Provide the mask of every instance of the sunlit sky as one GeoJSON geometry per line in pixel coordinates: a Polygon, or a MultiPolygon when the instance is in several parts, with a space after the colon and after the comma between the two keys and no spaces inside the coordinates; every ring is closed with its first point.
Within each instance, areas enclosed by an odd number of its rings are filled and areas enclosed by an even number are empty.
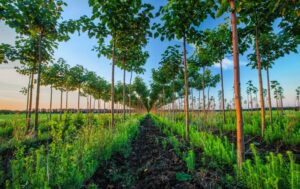
{"type": "MultiPolygon", "coordinates": [[[[111,80],[111,70],[110,61],[103,57],[98,58],[97,53],[91,50],[96,44],[96,39],[90,39],[84,32],[79,35],[77,34],[72,35],[70,40],[66,42],[60,43],[58,48],[55,53],[55,59],[61,57],[65,59],[70,66],[74,66],[78,64],[82,65],[90,71],[94,71],[99,75],[103,77],[110,82],[111,80]]],[[[19,74],[15,71],[14,67],[18,65],[18,62],[11,62],[0,66],[0,109],[22,110],[26,108],[26,97],[19,92],[21,88],[26,86],[28,82],[28,78],[19,74]]],[[[300,84],[300,55],[293,53],[281,58],[276,61],[274,66],[270,71],[270,79],[279,81],[284,90],[284,106],[294,106],[296,97],[295,90],[300,84]]],[[[163,41],[151,38],[145,49],[149,52],[150,56],[145,66],[146,72],[141,76],[148,85],[151,81],[151,68],[157,68],[162,54],[169,45],[178,45],[182,46],[181,40],[163,41]]],[[[81,15],[91,15],[91,9],[88,5],[88,1],[78,1],[66,0],[68,6],[64,8],[63,19],[78,19],[81,15]]],[[[244,98],[246,98],[246,82],[251,79],[257,88],[257,84],[258,76],[257,70],[246,67],[247,61],[246,55],[240,56],[241,70],[241,88],[244,98]]],[[[225,99],[231,100],[233,96],[233,66],[232,57],[229,56],[223,60],[224,66],[225,99]]],[[[0,43],[5,43],[14,44],[16,33],[10,28],[0,21],[0,43]]],[[[41,108],[48,108],[49,104],[50,89],[47,87],[42,87],[41,92],[41,108]]],[[[201,29],[212,28],[225,21],[224,17],[216,20],[209,18],[200,26],[201,29]]],[[[70,93],[69,100],[69,107],[77,107],[77,93],[70,93]]],[[[150,3],[156,7],[156,9],[160,6],[165,4],[166,0],[156,1],[158,0],[144,0],[144,2],[150,3]]],[[[59,92],[54,92],[54,108],[58,107],[60,100],[59,92]]],[[[115,77],[117,81],[122,79],[122,73],[120,69],[116,68],[115,77]]],[[[217,91],[221,89],[219,84],[215,89],[211,89],[210,94],[217,98],[217,91]]],[[[215,74],[219,72],[219,66],[214,66],[210,68],[215,74]]],[[[86,107],[86,99],[81,97],[81,106],[86,107]]],[[[264,88],[266,88],[266,83],[265,72],[263,71],[264,88]]],[[[193,47],[188,45],[189,56],[193,51],[193,47]]],[[[129,77],[127,77],[127,83],[129,83],[129,77]]],[[[298,46],[298,51],[300,51],[300,47],[298,46]]],[[[157,19],[152,22],[158,21],[157,19]]]]}

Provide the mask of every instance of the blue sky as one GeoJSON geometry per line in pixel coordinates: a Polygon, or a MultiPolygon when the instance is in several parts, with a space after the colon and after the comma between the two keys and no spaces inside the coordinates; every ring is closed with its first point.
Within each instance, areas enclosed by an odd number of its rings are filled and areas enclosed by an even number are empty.
{"type": "MultiPolygon", "coordinates": [[[[81,33],[79,37],[77,34],[72,35],[70,40],[66,42],[60,43],[58,48],[55,53],[55,58],[63,57],[71,67],[79,63],[89,70],[94,71],[99,75],[110,81],[111,77],[111,70],[110,61],[103,57],[99,59],[96,52],[92,51],[92,47],[96,45],[96,40],[88,38],[88,37],[85,33],[81,33]]],[[[287,105],[295,105],[295,90],[300,84],[300,79],[299,75],[300,71],[300,61],[299,54],[292,53],[277,60],[270,73],[271,80],[278,80],[284,88],[285,97],[284,102],[287,105]]],[[[0,102],[0,109],[12,107],[7,104],[12,103],[14,100],[8,98],[16,98],[20,99],[20,106],[23,106],[23,101],[24,97],[18,93],[22,85],[26,85],[27,79],[12,73],[13,64],[9,65],[1,65],[0,68],[0,101],[2,98],[2,103],[0,102]]],[[[145,49],[149,52],[150,56],[145,66],[146,72],[141,76],[148,84],[151,80],[151,68],[158,68],[158,63],[163,52],[169,45],[182,45],[181,40],[165,41],[162,42],[158,39],[150,39],[148,44],[145,49]]],[[[68,6],[64,8],[63,19],[76,19],[83,15],[91,15],[91,10],[87,1],[78,1],[66,0],[68,6]]],[[[257,87],[257,71],[246,67],[247,60],[246,56],[240,56],[241,68],[241,82],[242,94],[245,95],[245,84],[248,80],[252,80],[257,87]]],[[[233,92],[232,88],[233,84],[233,79],[232,58],[230,57],[225,60],[224,80],[225,90],[225,98],[231,99],[233,92]]],[[[15,33],[1,22],[0,23],[0,29],[1,33],[0,38],[0,43],[12,43],[15,37],[15,33]]],[[[214,20],[209,18],[199,27],[203,29],[216,27],[219,24],[225,22],[224,18],[214,20]]],[[[157,8],[166,3],[166,0],[156,1],[158,0],[145,0],[144,2],[150,3],[157,8]]],[[[122,79],[122,73],[117,67],[115,77],[117,81],[122,79]]],[[[44,105],[46,106],[47,93],[48,93],[46,88],[41,100],[44,101],[44,105]]],[[[217,92],[220,88],[219,84],[216,89],[211,89],[211,95],[217,96],[217,92]]],[[[214,66],[210,69],[215,73],[219,73],[219,68],[214,66]]],[[[188,46],[188,52],[193,52],[193,46],[188,46]]],[[[265,74],[263,71],[263,80],[266,89],[265,74]]],[[[129,76],[126,81],[129,82],[129,76]]],[[[299,46],[297,51],[300,51],[299,46]]]]}

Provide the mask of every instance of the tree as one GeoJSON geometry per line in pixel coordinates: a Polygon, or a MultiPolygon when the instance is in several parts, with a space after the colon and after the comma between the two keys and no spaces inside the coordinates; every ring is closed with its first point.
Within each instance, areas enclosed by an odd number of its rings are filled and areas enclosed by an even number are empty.
{"type": "Polygon", "coordinates": [[[263,83],[261,69],[262,69],[260,49],[260,38],[261,34],[269,32],[273,30],[272,25],[277,15],[269,11],[269,4],[273,1],[266,1],[262,0],[249,2],[251,1],[241,0],[243,1],[239,1],[239,18],[241,22],[245,23],[245,27],[243,29],[245,35],[249,35],[254,38],[253,43],[254,49],[255,59],[257,66],[258,75],[259,93],[260,98],[261,118],[261,136],[264,137],[265,123],[265,108],[263,94],[263,83]]]}
{"type": "MultiPolygon", "coordinates": [[[[268,100],[269,114],[270,120],[270,124],[272,124],[272,108],[271,95],[269,70],[273,67],[272,66],[275,62],[275,60],[291,52],[297,52],[296,47],[297,49],[297,44],[295,40],[288,35],[290,34],[281,32],[277,34],[273,32],[269,32],[261,34],[260,35],[260,44],[259,48],[262,68],[266,71],[267,88],[268,100]]],[[[248,65],[252,67],[253,69],[257,68],[256,57],[255,53],[248,55],[248,60],[249,58],[250,62],[248,65]]]]}
{"type": "Polygon", "coordinates": [[[205,33],[205,40],[208,46],[210,46],[213,51],[212,55],[213,53],[216,62],[220,64],[220,69],[221,89],[221,107],[223,114],[223,123],[227,122],[226,121],[225,111],[224,94],[223,70],[222,60],[224,59],[225,55],[231,52],[231,46],[232,46],[230,38],[231,34],[231,32],[227,24],[220,24],[217,29],[211,30],[206,30],[205,33]]]}
{"type": "Polygon", "coordinates": [[[54,88],[60,91],[60,120],[62,120],[62,116],[63,110],[62,111],[63,99],[63,91],[65,90],[66,74],[67,73],[69,69],[69,65],[67,65],[65,60],[63,58],[59,58],[57,62],[57,72],[55,78],[56,76],[56,81],[53,86],[54,86],[54,88]]]}
{"type": "Polygon", "coordinates": [[[58,77],[57,79],[59,68],[60,70],[59,65],[60,64],[56,63],[50,66],[43,66],[43,68],[41,80],[41,84],[46,86],[50,85],[50,96],[49,111],[50,115],[49,116],[51,121],[52,119],[52,112],[53,90],[53,86],[58,83],[58,77]]]}
{"type": "Polygon", "coordinates": [[[154,24],[154,27],[157,31],[153,37],[158,37],[160,33],[163,41],[165,37],[169,40],[176,38],[178,39],[182,39],[183,43],[183,54],[184,76],[184,82],[185,93],[184,97],[185,121],[185,139],[188,140],[189,138],[189,116],[188,109],[189,111],[188,92],[188,84],[186,50],[186,41],[190,42],[195,43],[195,39],[199,39],[199,33],[197,31],[201,23],[206,19],[208,15],[214,16],[213,13],[211,1],[198,1],[194,0],[190,1],[174,0],[170,0],[165,6],[160,8],[158,15],[162,14],[161,19],[163,24],[159,23],[154,24]]]}
{"type": "MultiPolygon", "coordinates": [[[[145,65],[146,61],[147,60],[149,56],[148,52],[143,52],[139,50],[138,51],[134,51],[135,53],[133,54],[135,54],[131,60],[130,58],[130,61],[127,67],[127,68],[130,73],[130,79],[128,91],[129,93],[129,104],[128,102],[129,108],[131,108],[131,104],[132,90],[131,92],[132,84],[132,78],[133,72],[137,74],[141,74],[144,73],[145,69],[144,71],[143,65],[145,65]]],[[[131,115],[131,109],[130,111],[130,117],[131,115]]]]}
{"type": "Polygon", "coordinates": [[[232,38],[233,55],[234,67],[234,84],[235,104],[236,114],[237,134],[237,161],[239,168],[241,168],[243,160],[244,160],[244,141],[243,126],[242,105],[241,99],[240,84],[240,74],[239,59],[238,38],[237,26],[236,11],[236,4],[235,0],[230,0],[226,1],[221,1],[220,6],[218,11],[218,15],[222,15],[225,12],[229,10],[231,14],[231,18],[232,38]]]}
{"type": "Polygon", "coordinates": [[[298,88],[297,86],[296,93],[296,99],[300,110],[300,85],[298,88]]]}
{"type": "Polygon", "coordinates": [[[271,83],[271,88],[273,91],[274,97],[276,100],[276,104],[277,110],[279,109],[280,97],[280,83],[278,81],[274,80],[272,80],[271,83]]]}
{"type": "Polygon", "coordinates": [[[63,10],[62,7],[66,5],[62,0],[53,0],[49,1],[39,0],[19,0],[15,1],[6,1],[2,3],[3,11],[0,16],[5,23],[12,28],[14,28],[17,33],[33,38],[37,39],[38,58],[37,65],[37,81],[35,115],[35,135],[37,138],[38,130],[38,123],[40,91],[41,72],[41,68],[43,60],[42,47],[42,43],[45,39],[53,42],[59,40],[61,41],[69,39],[68,32],[72,32],[76,31],[74,26],[71,31],[70,26],[74,23],[68,22],[58,22],[61,18],[61,14],[63,10]]]}
{"type": "MultiPolygon", "coordinates": [[[[94,1],[89,1],[89,5],[93,8],[93,11],[91,19],[84,17],[82,18],[85,23],[84,30],[88,30],[90,37],[94,37],[98,40],[98,44],[97,49],[99,57],[103,55],[107,57],[112,60],[112,70],[111,93],[111,122],[112,128],[114,125],[114,72],[116,61],[116,49],[122,50],[124,42],[124,32],[132,31],[130,27],[133,26],[133,30],[140,28],[135,26],[146,26],[143,24],[149,24],[149,18],[143,16],[147,15],[152,8],[152,6],[148,4],[143,4],[141,0],[135,1],[131,1],[115,0],[111,1],[99,0],[94,1]],[[110,44],[111,46],[111,51],[109,51],[107,47],[105,47],[103,43],[106,36],[111,36],[110,44]],[[131,25],[134,19],[137,19],[136,25],[131,25]],[[92,21],[97,20],[97,25],[92,21]],[[137,18],[141,15],[142,19],[137,18]]],[[[143,34],[148,33],[145,30],[141,30],[143,34]]],[[[143,35],[138,35],[132,37],[139,37],[143,35]]],[[[145,41],[140,41],[141,39],[137,41],[145,43],[145,41]]]]}
{"type": "Polygon", "coordinates": [[[182,67],[181,59],[182,55],[179,51],[179,46],[168,46],[167,48],[162,55],[162,58],[160,62],[158,63],[160,64],[164,74],[163,74],[165,78],[169,81],[171,81],[172,89],[172,105],[173,119],[174,121],[175,113],[174,105],[175,101],[175,81],[178,76],[180,71],[181,71],[182,67]]]}
{"type": "Polygon", "coordinates": [[[83,83],[86,81],[86,70],[81,65],[77,65],[71,68],[70,67],[68,81],[71,84],[69,85],[75,86],[78,91],[78,99],[77,112],[80,112],[80,95],[83,83]]]}

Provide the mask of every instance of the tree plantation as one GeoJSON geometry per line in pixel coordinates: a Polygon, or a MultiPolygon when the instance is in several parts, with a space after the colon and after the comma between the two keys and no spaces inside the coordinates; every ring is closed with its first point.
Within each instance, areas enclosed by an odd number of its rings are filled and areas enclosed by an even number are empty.
{"type": "Polygon", "coordinates": [[[78,188],[86,189],[107,188],[179,188],[248,188],[253,189],[269,188],[300,189],[300,66],[299,62],[300,38],[300,2],[296,0],[258,0],[254,1],[240,0],[97,0],[81,1],[61,0],[0,0],[0,188],[15,189],[57,188],[61,189],[78,188]]]}

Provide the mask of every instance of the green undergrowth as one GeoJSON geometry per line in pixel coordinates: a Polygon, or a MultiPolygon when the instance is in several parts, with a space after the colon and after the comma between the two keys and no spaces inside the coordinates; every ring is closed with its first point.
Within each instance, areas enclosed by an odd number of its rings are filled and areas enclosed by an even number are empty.
{"type": "MultiPolygon", "coordinates": [[[[236,154],[234,146],[226,137],[219,137],[207,132],[197,131],[197,127],[191,124],[190,129],[189,145],[190,150],[186,152],[180,152],[187,155],[184,158],[185,161],[189,170],[193,170],[193,164],[195,161],[192,154],[194,153],[193,149],[200,148],[203,152],[200,157],[204,165],[208,168],[214,168],[221,169],[225,166],[230,167],[235,167],[232,172],[224,174],[222,179],[227,187],[246,186],[244,187],[257,189],[262,188],[300,188],[300,165],[295,162],[294,156],[291,152],[287,152],[287,157],[285,157],[281,154],[275,154],[271,152],[264,156],[259,156],[253,144],[251,146],[251,150],[253,154],[252,158],[247,160],[243,163],[241,168],[237,168],[236,161],[236,154]]],[[[183,125],[155,115],[151,115],[152,118],[157,126],[161,127],[163,132],[173,138],[176,136],[183,139],[184,134],[183,125]],[[182,128],[175,128],[180,127],[182,128]]],[[[172,143],[174,147],[174,142],[172,142],[172,143]]],[[[176,142],[175,144],[175,150],[176,148],[176,142]]]]}
{"type": "Polygon", "coordinates": [[[31,149],[26,153],[23,145],[18,146],[15,157],[11,162],[11,173],[10,178],[6,182],[6,188],[80,188],[85,181],[92,176],[101,162],[110,158],[113,152],[119,152],[128,156],[129,143],[137,134],[139,125],[143,117],[139,116],[135,116],[124,123],[118,123],[113,129],[99,125],[97,118],[88,121],[81,117],[73,118],[63,123],[55,121],[51,122],[51,132],[52,142],[48,145],[42,145],[36,149],[31,149]],[[84,121],[85,125],[80,126],[84,121]]]}

